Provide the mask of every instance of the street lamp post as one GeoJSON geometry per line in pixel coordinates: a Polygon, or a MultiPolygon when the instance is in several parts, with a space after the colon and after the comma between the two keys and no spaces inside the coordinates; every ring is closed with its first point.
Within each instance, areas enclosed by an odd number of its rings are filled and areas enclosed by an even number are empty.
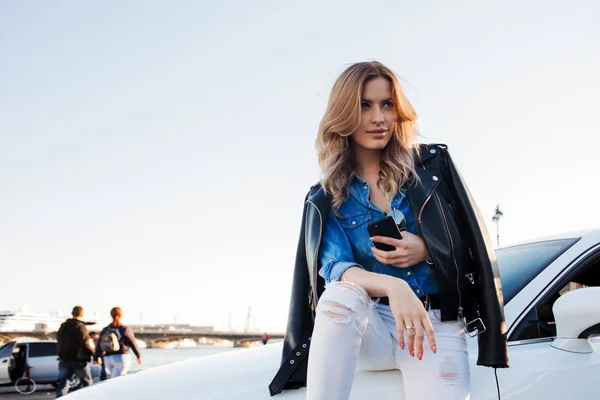
{"type": "Polygon", "coordinates": [[[504,214],[500,211],[499,206],[498,204],[496,207],[495,213],[492,219],[496,224],[497,238],[497,245],[499,248],[500,243],[499,228],[499,220],[503,215],[504,214]]]}

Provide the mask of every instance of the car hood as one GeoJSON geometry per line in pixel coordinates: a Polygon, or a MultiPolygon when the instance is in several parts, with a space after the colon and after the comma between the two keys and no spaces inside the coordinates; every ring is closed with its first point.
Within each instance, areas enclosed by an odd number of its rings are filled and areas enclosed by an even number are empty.
{"type": "MultiPolygon", "coordinates": [[[[274,344],[218,354],[147,369],[136,373],[103,382],[70,394],[71,400],[84,399],[109,399],[113,400],[137,398],[142,399],[206,399],[217,400],[230,399],[265,400],[272,399],[269,394],[268,386],[279,368],[282,346],[281,342],[274,344]]],[[[403,399],[403,387],[401,373],[397,371],[373,372],[357,371],[353,387],[351,399],[378,398],[388,398],[403,399]]],[[[275,397],[278,399],[306,399],[306,392],[304,388],[296,390],[288,390],[275,397]]]]}

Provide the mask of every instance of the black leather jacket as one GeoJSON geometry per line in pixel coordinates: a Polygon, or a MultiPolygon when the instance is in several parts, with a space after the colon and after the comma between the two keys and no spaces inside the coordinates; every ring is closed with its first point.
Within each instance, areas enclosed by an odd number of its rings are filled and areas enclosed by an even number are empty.
{"type": "MultiPolygon", "coordinates": [[[[494,253],[482,218],[461,176],[455,167],[445,145],[427,145],[421,144],[415,156],[415,164],[420,183],[408,183],[406,194],[416,218],[418,227],[433,259],[440,292],[442,321],[456,320],[461,315],[468,323],[480,317],[487,329],[478,336],[478,365],[500,368],[508,367],[508,359],[502,290],[494,253]]],[[[272,396],[285,389],[298,388],[306,385],[306,370],[316,304],[324,289],[324,281],[318,274],[318,254],[324,222],[331,207],[331,198],[319,184],[313,186],[306,197],[294,271],[291,300],[281,366],[269,387],[272,396]]]]}

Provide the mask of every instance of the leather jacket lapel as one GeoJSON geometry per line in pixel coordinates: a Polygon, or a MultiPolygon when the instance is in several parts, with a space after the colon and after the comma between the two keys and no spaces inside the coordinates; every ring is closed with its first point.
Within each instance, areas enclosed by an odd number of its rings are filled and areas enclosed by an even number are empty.
{"type": "Polygon", "coordinates": [[[430,198],[440,181],[441,177],[430,171],[425,169],[421,166],[416,166],[417,174],[421,182],[419,184],[414,180],[407,186],[406,195],[410,203],[418,225],[420,226],[420,218],[423,208],[430,199],[430,198]]]}

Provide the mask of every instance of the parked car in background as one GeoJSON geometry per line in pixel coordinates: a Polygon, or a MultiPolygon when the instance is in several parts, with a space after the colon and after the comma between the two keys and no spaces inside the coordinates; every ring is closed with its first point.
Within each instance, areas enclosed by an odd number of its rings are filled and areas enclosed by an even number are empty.
{"type": "MultiPolygon", "coordinates": [[[[597,399],[600,391],[600,289],[600,230],[558,235],[496,250],[505,299],[505,314],[511,368],[497,370],[476,366],[477,339],[467,339],[470,359],[471,397],[475,399],[493,400],[498,398],[495,371],[502,398],[515,400],[544,399],[597,399]]],[[[234,352],[229,352],[164,366],[152,368],[116,380],[110,385],[98,385],[73,394],[71,400],[84,399],[88,400],[141,398],[148,399],[225,399],[270,400],[268,385],[279,367],[282,344],[278,343],[234,352]]],[[[404,388],[401,371],[372,372],[357,370],[351,399],[403,399],[404,388]]],[[[306,389],[284,391],[273,399],[306,399],[306,389]]],[[[303,362],[298,352],[295,362],[303,362]]],[[[335,356],[336,349],[332,349],[331,356],[335,356]]]]}
{"type": "MultiPolygon", "coordinates": [[[[12,341],[5,344],[0,347],[0,385],[12,384],[25,374],[25,366],[29,365],[31,379],[37,384],[51,384],[56,386],[58,381],[58,368],[57,341],[47,340],[45,341],[12,341]]],[[[100,375],[100,366],[91,364],[92,379],[98,380],[100,375]]],[[[79,378],[75,377],[70,380],[71,390],[80,386],[79,378]]]]}

